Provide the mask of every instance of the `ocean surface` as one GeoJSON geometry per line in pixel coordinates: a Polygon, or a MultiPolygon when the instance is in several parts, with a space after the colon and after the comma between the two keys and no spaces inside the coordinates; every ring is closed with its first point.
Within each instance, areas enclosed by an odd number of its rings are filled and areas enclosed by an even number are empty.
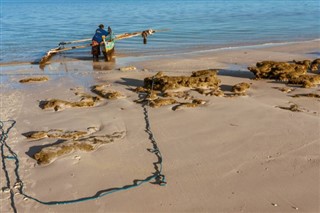
{"type": "MultiPolygon", "coordinates": [[[[123,55],[134,56],[159,55],[170,54],[200,50],[205,50],[252,45],[258,45],[320,39],[320,0],[315,0],[1,0],[1,21],[0,43],[1,49],[0,64],[11,62],[36,62],[50,49],[55,47],[62,41],[71,41],[81,39],[91,38],[98,25],[102,23],[106,26],[111,26],[115,34],[139,31],[147,29],[169,29],[169,31],[157,33],[149,37],[147,46],[143,44],[141,37],[118,41],[116,45],[116,52],[123,55]]],[[[90,48],[78,50],[74,50],[63,53],[69,57],[90,58],[90,48]]]]}

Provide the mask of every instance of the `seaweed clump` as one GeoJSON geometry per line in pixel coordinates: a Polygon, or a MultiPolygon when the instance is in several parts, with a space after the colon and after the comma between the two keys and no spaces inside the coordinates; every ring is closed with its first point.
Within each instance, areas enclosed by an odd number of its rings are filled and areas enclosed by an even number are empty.
{"type": "Polygon", "coordinates": [[[38,164],[44,165],[52,162],[57,158],[71,153],[75,151],[84,151],[88,152],[93,151],[99,148],[101,145],[114,142],[115,140],[123,138],[125,136],[125,132],[114,132],[114,133],[110,135],[94,136],[89,136],[74,140],[68,140],[58,144],[43,148],[33,156],[37,160],[38,164]]]}
{"type": "Polygon", "coordinates": [[[320,84],[320,74],[313,75],[315,74],[307,74],[308,71],[316,72],[320,64],[320,59],[316,59],[312,61],[311,60],[295,61],[290,63],[288,62],[264,61],[256,63],[256,66],[247,68],[255,75],[257,79],[272,79],[279,80],[285,82],[289,84],[294,84],[299,85],[305,88],[313,87],[320,84]]]}
{"type": "Polygon", "coordinates": [[[144,79],[144,88],[149,89],[164,91],[172,89],[177,89],[182,87],[195,88],[214,88],[218,87],[219,83],[221,82],[217,77],[217,70],[209,69],[207,70],[203,70],[192,72],[192,76],[168,76],[163,74],[165,73],[161,72],[158,72],[155,76],[151,77],[148,77],[144,79]]]}

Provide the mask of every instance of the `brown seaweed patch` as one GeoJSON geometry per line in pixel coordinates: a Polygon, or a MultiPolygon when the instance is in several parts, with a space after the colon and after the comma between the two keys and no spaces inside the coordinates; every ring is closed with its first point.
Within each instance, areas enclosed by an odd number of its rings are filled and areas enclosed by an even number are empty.
{"type": "Polygon", "coordinates": [[[163,97],[176,98],[184,99],[188,100],[186,99],[191,99],[192,97],[192,95],[191,97],[188,91],[180,91],[174,92],[172,91],[168,92],[170,91],[163,93],[163,97]]]}
{"type": "Polygon", "coordinates": [[[285,93],[289,93],[295,90],[295,88],[285,87],[273,87],[274,89],[278,89],[280,91],[285,93]]]}
{"type": "Polygon", "coordinates": [[[224,97],[228,95],[225,95],[224,90],[223,92],[219,86],[216,87],[210,88],[211,89],[201,88],[195,88],[195,92],[196,91],[200,94],[207,96],[211,96],[224,97]]]}
{"type": "Polygon", "coordinates": [[[43,77],[34,77],[23,79],[22,79],[18,82],[22,83],[37,82],[41,82],[50,80],[49,79],[49,78],[45,76],[41,76],[43,77]]]}
{"type": "Polygon", "coordinates": [[[85,101],[71,102],[58,99],[47,99],[49,100],[44,100],[40,101],[39,106],[40,108],[45,109],[53,109],[56,111],[60,111],[66,108],[75,108],[90,107],[94,106],[96,101],[90,100],[92,101],[85,101]]]}
{"type": "Polygon", "coordinates": [[[107,85],[103,84],[105,85],[96,85],[91,87],[91,91],[104,98],[113,100],[116,99],[124,98],[127,96],[125,96],[121,93],[118,91],[107,90],[106,87],[108,87],[111,85],[107,85]]]}
{"type": "Polygon", "coordinates": [[[114,133],[110,135],[96,136],[91,136],[79,139],[66,141],[59,144],[53,145],[42,149],[33,156],[37,160],[38,164],[44,165],[52,162],[59,157],[64,156],[71,153],[75,151],[84,151],[88,152],[93,151],[99,148],[100,146],[105,144],[114,142],[115,140],[123,138],[125,136],[125,132],[114,132],[114,133]]]}
{"type": "Polygon", "coordinates": [[[150,101],[150,103],[149,103],[151,107],[156,108],[163,106],[171,105],[177,103],[178,103],[175,99],[169,98],[164,99],[160,98],[150,101]]]}
{"type": "Polygon", "coordinates": [[[86,129],[88,130],[86,131],[65,131],[58,129],[52,129],[48,131],[32,131],[24,133],[22,134],[29,139],[40,140],[38,139],[48,138],[67,139],[77,139],[93,133],[99,130],[95,127],[90,127],[86,129]]]}
{"type": "Polygon", "coordinates": [[[89,94],[80,92],[75,92],[75,95],[80,96],[81,99],[79,100],[82,102],[92,102],[90,101],[96,102],[101,100],[101,98],[97,96],[93,96],[89,94]]]}
{"type": "Polygon", "coordinates": [[[312,72],[320,71],[319,70],[320,62],[320,58],[316,59],[311,62],[310,68],[312,72]]]}
{"type": "Polygon", "coordinates": [[[176,111],[177,110],[188,108],[193,108],[201,106],[199,105],[203,105],[207,102],[206,101],[199,99],[195,99],[190,103],[181,103],[178,105],[173,107],[172,110],[176,111]]]}
{"type": "Polygon", "coordinates": [[[182,87],[195,88],[208,88],[217,87],[221,81],[217,78],[217,70],[209,69],[207,70],[203,70],[192,72],[192,75],[188,77],[189,76],[166,76],[163,72],[159,72],[154,76],[145,78],[144,81],[144,88],[156,90],[164,91],[172,89],[177,89],[182,87]]]}
{"type": "Polygon", "coordinates": [[[239,83],[233,86],[232,88],[232,92],[235,92],[233,93],[238,94],[245,95],[247,90],[250,88],[250,84],[248,83],[242,82],[240,83],[239,83]]]}
{"type": "Polygon", "coordinates": [[[296,104],[292,104],[288,107],[280,106],[275,106],[281,109],[293,111],[291,112],[303,112],[303,110],[296,104]]]}
{"type": "Polygon", "coordinates": [[[261,78],[271,79],[282,80],[287,80],[292,74],[297,75],[304,75],[308,70],[310,65],[309,61],[305,61],[304,63],[293,63],[283,62],[267,61],[263,61],[261,62],[257,62],[255,67],[248,67],[248,71],[249,69],[258,79],[261,78]]]}
{"type": "Polygon", "coordinates": [[[295,76],[288,79],[288,84],[295,84],[300,85],[305,88],[308,88],[318,86],[316,85],[320,84],[320,75],[302,75],[298,76],[295,76]]]}
{"type": "Polygon", "coordinates": [[[147,89],[143,87],[139,86],[140,87],[136,87],[133,91],[137,93],[141,93],[145,92],[145,93],[150,91],[150,89],[147,89]]]}
{"type": "Polygon", "coordinates": [[[315,93],[306,93],[304,94],[298,94],[291,96],[294,98],[303,97],[316,98],[320,98],[320,95],[315,93]]]}
{"type": "Polygon", "coordinates": [[[134,102],[139,103],[148,103],[146,102],[155,100],[159,98],[159,95],[160,93],[156,91],[150,90],[145,91],[147,92],[142,92],[145,94],[140,94],[140,98],[138,100],[134,100],[134,102]]]}
{"type": "Polygon", "coordinates": [[[309,71],[314,71],[318,70],[320,59],[316,59],[313,61],[308,60],[298,61],[293,61],[293,63],[283,62],[267,61],[257,62],[255,67],[247,67],[251,72],[255,74],[256,78],[261,79],[259,78],[273,79],[287,82],[289,84],[295,84],[300,85],[305,88],[313,87],[320,84],[320,75],[309,75],[305,74],[309,71]]]}

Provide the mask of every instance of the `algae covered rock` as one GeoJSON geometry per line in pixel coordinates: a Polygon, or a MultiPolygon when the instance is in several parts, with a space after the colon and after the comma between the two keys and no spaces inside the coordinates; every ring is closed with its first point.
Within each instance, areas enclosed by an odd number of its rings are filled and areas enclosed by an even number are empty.
{"type": "Polygon", "coordinates": [[[207,70],[202,70],[193,72],[191,76],[168,76],[166,75],[162,72],[158,72],[155,76],[151,77],[148,77],[144,79],[144,88],[156,90],[164,91],[172,89],[177,89],[182,87],[195,88],[208,88],[217,87],[221,81],[217,78],[217,70],[209,69],[207,70]]]}

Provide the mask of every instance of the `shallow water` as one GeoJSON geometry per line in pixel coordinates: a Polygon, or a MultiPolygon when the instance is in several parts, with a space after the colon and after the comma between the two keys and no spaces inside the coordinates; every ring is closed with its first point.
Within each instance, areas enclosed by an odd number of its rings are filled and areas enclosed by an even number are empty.
{"type": "MultiPolygon", "coordinates": [[[[319,22],[320,16],[320,4],[318,0],[203,0],[198,1],[184,0],[111,0],[107,1],[93,0],[80,0],[76,1],[68,0],[1,0],[1,52],[0,63],[25,61],[30,62],[39,60],[46,51],[57,46],[60,41],[66,41],[91,38],[97,26],[101,23],[111,26],[116,34],[144,30],[149,28],[158,29],[170,29],[169,31],[155,34],[150,37],[147,45],[142,45],[142,37],[119,41],[116,45],[117,53],[132,56],[159,55],[177,53],[193,50],[203,50],[248,45],[320,39],[320,26],[319,22]]],[[[90,48],[79,50],[74,50],[64,53],[69,57],[90,57],[90,48]]]]}

